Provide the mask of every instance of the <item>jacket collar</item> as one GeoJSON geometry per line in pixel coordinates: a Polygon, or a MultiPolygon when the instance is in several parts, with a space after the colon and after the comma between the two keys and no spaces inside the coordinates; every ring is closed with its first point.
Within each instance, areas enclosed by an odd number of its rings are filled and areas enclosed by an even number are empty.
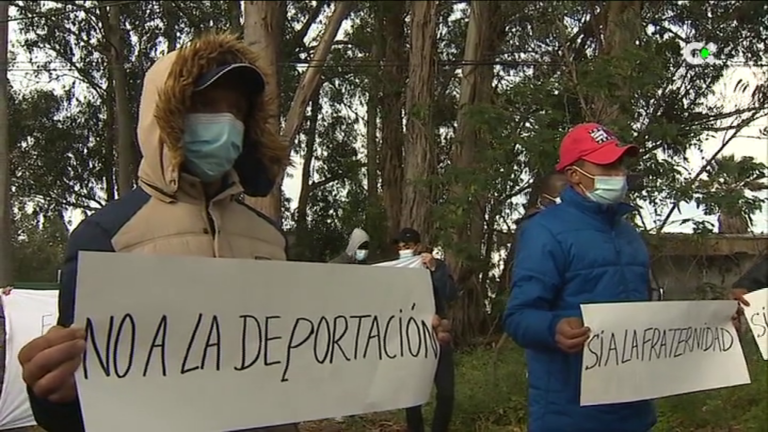
{"type": "Polygon", "coordinates": [[[636,210],[636,207],[624,202],[608,205],[595,202],[575,191],[572,186],[568,186],[560,193],[562,204],[573,208],[580,212],[593,215],[602,219],[613,221],[619,219],[636,210]]]}

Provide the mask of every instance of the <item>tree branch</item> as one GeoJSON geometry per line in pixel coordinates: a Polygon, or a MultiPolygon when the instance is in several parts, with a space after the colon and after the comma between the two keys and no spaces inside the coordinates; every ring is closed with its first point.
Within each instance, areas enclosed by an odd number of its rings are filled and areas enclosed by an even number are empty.
{"type": "Polygon", "coordinates": [[[330,184],[340,180],[344,177],[340,175],[334,175],[319,181],[313,182],[309,184],[308,188],[311,193],[330,184]]]}

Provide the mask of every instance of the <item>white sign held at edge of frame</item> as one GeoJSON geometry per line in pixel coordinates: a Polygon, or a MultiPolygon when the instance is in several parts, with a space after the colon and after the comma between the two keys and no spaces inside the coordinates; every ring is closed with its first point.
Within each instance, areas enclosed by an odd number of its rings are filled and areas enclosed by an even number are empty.
{"type": "Polygon", "coordinates": [[[29,402],[26,385],[23,380],[21,367],[17,358],[20,351],[27,343],[45,333],[56,324],[58,311],[58,290],[36,290],[14,289],[7,296],[3,296],[2,301],[4,306],[5,318],[6,342],[5,375],[0,396],[0,430],[32,426],[36,424],[29,402]]]}
{"type": "Polygon", "coordinates": [[[744,297],[750,304],[750,306],[744,306],[744,315],[750,327],[754,338],[758,346],[764,360],[768,361],[768,288],[764,288],[749,293],[744,297]]]}
{"type": "Polygon", "coordinates": [[[584,348],[581,381],[581,405],[586,406],[637,401],[750,383],[750,376],[739,339],[731,320],[737,306],[735,301],[718,300],[714,301],[686,301],[636,302],[581,305],[584,323],[591,329],[591,336],[584,348]]]}
{"type": "Polygon", "coordinates": [[[76,323],[85,327],[88,338],[84,363],[76,378],[86,429],[90,432],[119,432],[175,430],[190,432],[214,432],[267,426],[421,405],[429,398],[440,348],[430,324],[435,310],[428,271],[364,266],[81,252],[78,275],[76,323]],[[107,333],[111,326],[112,344],[107,350],[107,333]]]}

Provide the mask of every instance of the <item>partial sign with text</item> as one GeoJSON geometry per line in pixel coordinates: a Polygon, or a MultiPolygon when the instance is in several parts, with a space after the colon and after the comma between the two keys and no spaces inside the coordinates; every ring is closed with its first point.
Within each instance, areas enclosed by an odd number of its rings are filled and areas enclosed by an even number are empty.
{"type": "Polygon", "coordinates": [[[759,290],[748,293],[744,298],[751,304],[748,306],[744,306],[744,315],[750,327],[753,336],[758,346],[764,360],[768,360],[768,288],[764,288],[759,290]]]}

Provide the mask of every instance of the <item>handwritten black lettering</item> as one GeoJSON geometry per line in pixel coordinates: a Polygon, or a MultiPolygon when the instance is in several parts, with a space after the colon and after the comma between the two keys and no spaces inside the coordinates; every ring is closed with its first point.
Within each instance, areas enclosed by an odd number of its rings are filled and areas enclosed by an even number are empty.
{"type": "Polygon", "coordinates": [[[241,343],[241,357],[240,365],[234,367],[234,370],[241,371],[248,369],[257,363],[260,357],[262,350],[263,340],[262,327],[260,322],[254,315],[241,315],[238,317],[242,320],[241,343]],[[255,351],[250,361],[246,364],[246,357],[248,349],[248,345],[249,339],[248,334],[249,323],[254,323],[256,335],[255,336],[257,343],[255,351]]]}
{"type": "MultiPolygon", "coordinates": [[[[184,319],[162,314],[155,320],[138,321],[129,313],[109,317],[96,321],[87,317],[85,323],[87,351],[83,356],[84,379],[90,379],[95,372],[101,376],[121,378],[135,374],[145,377],[194,373],[214,373],[225,368],[238,372],[262,370],[278,365],[281,383],[291,380],[292,369],[299,359],[302,369],[311,364],[319,366],[361,361],[391,361],[403,358],[438,358],[440,347],[430,320],[415,316],[416,304],[411,304],[409,308],[397,309],[393,314],[366,314],[294,317],[287,319],[279,315],[238,314],[230,316],[222,314],[197,313],[184,319]]],[[[602,361],[605,354],[597,351],[595,355],[602,361]]]]}
{"type": "Polygon", "coordinates": [[[214,349],[215,361],[215,369],[220,371],[221,353],[221,349],[220,345],[221,333],[217,316],[213,314],[211,321],[205,345],[203,349],[200,364],[200,369],[204,371],[209,349],[214,349]]]}
{"type": "Polygon", "coordinates": [[[326,317],[321,317],[317,322],[314,340],[314,348],[313,352],[315,360],[319,364],[324,364],[329,357],[331,352],[333,341],[330,324],[326,317]],[[319,337],[321,334],[325,334],[324,338],[319,337]],[[319,354],[320,351],[323,354],[319,354]]]}
{"type": "Polygon", "coordinates": [[[203,318],[203,314],[199,313],[193,329],[188,341],[183,360],[181,366],[181,370],[180,372],[182,375],[186,373],[192,372],[199,369],[199,366],[189,367],[187,365],[192,348],[199,328],[203,318]]]}
{"type": "Polygon", "coordinates": [[[346,361],[351,361],[350,357],[345,352],[341,343],[348,330],[349,325],[346,317],[342,315],[337,315],[333,321],[333,330],[332,345],[330,357],[330,363],[333,364],[333,363],[337,349],[346,361]],[[340,330],[340,323],[343,323],[343,330],[340,330]]]}
{"type": "Polygon", "coordinates": [[[270,320],[278,320],[282,317],[278,316],[268,316],[265,318],[264,329],[264,365],[267,366],[281,364],[281,360],[271,361],[269,359],[269,350],[270,342],[273,341],[281,340],[283,336],[270,336],[270,320]]]}
{"type": "Polygon", "coordinates": [[[306,318],[301,317],[295,321],[290,335],[285,357],[285,364],[281,378],[281,382],[287,382],[288,380],[287,376],[291,358],[293,351],[299,348],[306,343],[311,338],[315,331],[313,322],[306,318]],[[304,336],[299,338],[297,335],[299,328],[301,324],[305,324],[309,326],[309,328],[304,336]]]}
{"type": "Polygon", "coordinates": [[[749,318],[749,322],[753,327],[754,336],[758,338],[764,338],[768,332],[768,308],[764,307],[757,312],[752,313],[749,318]]]}
{"type": "Polygon", "coordinates": [[[168,320],[167,315],[163,315],[160,320],[156,328],[151,345],[150,346],[143,371],[142,376],[146,377],[147,376],[155,348],[160,348],[160,359],[162,371],[162,376],[167,376],[167,359],[166,355],[167,333],[167,324],[168,320]]]}
{"type": "Polygon", "coordinates": [[[585,347],[586,351],[585,360],[583,365],[585,372],[595,368],[614,367],[633,362],[650,362],[681,357],[695,353],[719,353],[726,352],[733,348],[736,337],[730,330],[724,327],[713,327],[706,323],[700,327],[672,328],[659,328],[629,329],[618,332],[611,332],[601,331],[590,336],[585,347]]]}
{"type": "MultiPolygon", "coordinates": [[[[107,335],[105,343],[105,355],[102,355],[102,351],[96,341],[96,331],[94,323],[90,318],[86,318],[85,330],[86,334],[86,348],[89,341],[91,343],[91,347],[104,374],[104,376],[109,377],[111,376],[111,366],[109,360],[109,354],[111,350],[113,335],[115,316],[110,316],[108,323],[107,335]]],[[[83,354],[83,373],[84,379],[89,379],[88,355],[89,349],[87,349],[83,354]]]]}

